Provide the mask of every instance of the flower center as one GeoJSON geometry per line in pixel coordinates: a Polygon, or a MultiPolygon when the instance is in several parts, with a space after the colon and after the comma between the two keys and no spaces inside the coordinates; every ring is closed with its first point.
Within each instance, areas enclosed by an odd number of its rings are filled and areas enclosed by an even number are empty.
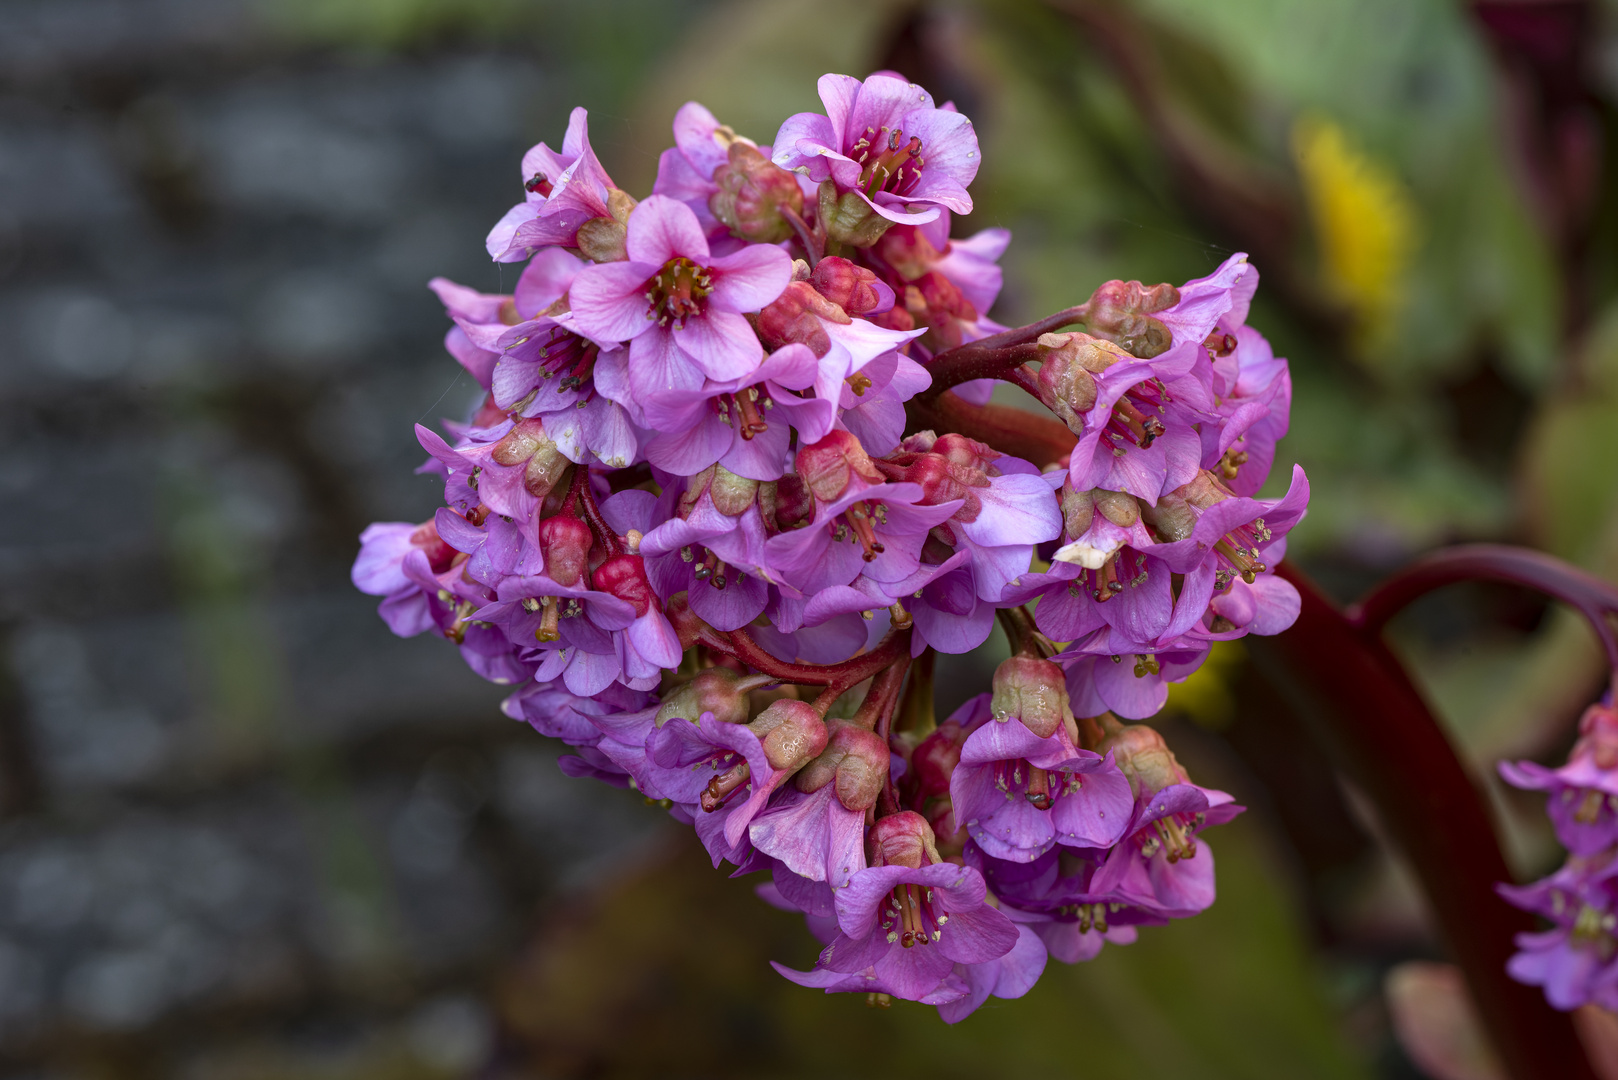
{"type": "Polygon", "coordinates": [[[841,542],[851,538],[861,544],[864,561],[871,562],[886,549],[876,537],[873,523],[885,523],[886,505],[861,502],[855,504],[838,517],[833,533],[834,541],[841,542]]]}
{"type": "Polygon", "coordinates": [[[884,127],[879,130],[868,127],[848,155],[863,166],[859,184],[868,196],[883,190],[899,194],[913,187],[924,166],[921,139],[913,136],[906,140],[901,130],[884,127]]]}
{"type": "MultiPolygon", "coordinates": [[[[749,781],[751,767],[743,761],[731,765],[711,779],[700,795],[700,805],[704,812],[713,812],[723,807],[733,794],[749,781]]],[[[715,768],[733,759],[737,756],[731,750],[717,753],[711,761],[715,768]]]]}
{"type": "Polygon", "coordinates": [[[1618,917],[1614,913],[1596,908],[1588,904],[1584,904],[1577,915],[1570,933],[1571,944],[1593,950],[1604,961],[1610,958],[1618,947],[1618,941],[1614,940],[1613,931],[1618,925],[1618,917]]]}
{"type": "Polygon", "coordinates": [[[941,930],[948,922],[948,914],[934,911],[933,890],[929,887],[908,883],[897,886],[890,892],[887,904],[882,907],[880,924],[889,943],[897,942],[907,949],[916,945],[939,941],[941,930]]]}
{"type": "Polygon", "coordinates": [[[1082,591],[1088,591],[1095,602],[1104,603],[1123,591],[1126,583],[1132,588],[1138,587],[1148,580],[1149,574],[1145,556],[1129,547],[1123,547],[1109,556],[1099,569],[1082,571],[1079,577],[1070,581],[1068,587],[1069,595],[1078,597],[1082,591]]]}
{"type": "MultiPolygon", "coordinates": [[[[1164,413],[1169,396],[1155,377],[1133,387],[1115,404],[1104,428],[1107,437],[1116,444],[1126,440],[1143,449],[1150,447],[1156,439],[1165,433],[1166,427],[1156,414],[1164,413]]],[[[1121,446],[1115,445],[1112,452],[1119,454],[1125,452],[1121,446]]]]}
{"type": "Polygon", "coordinates": [[[665,264],[645,285],[644,295],[648,303],[647,318],[656,320],[659,325],[668,325],[671,321],[677,329],[682,328],[685,320],[702,312],[701,300],[712,291],[712,282],[707,270],[685,257],[676,257],[665,264]]]}
{"type": "Polygon", "coordinates": [[[1268,541],[1273,535],[1261,517],[1248,525],[1240,526],[1221,537],[1213,546],[1224,564],[1216,571],[1215,590],[1222,593],[1238,575],[1248,584],[1252,584],[1258,575],[1266,572],[1267,566],[1261,559],[1258,543],[1268,541]]]}
{"type": "Polygon", "coordinates": [[[1171,814],[1158,818],[1147,828],[1141,829],[1135,836],[1136,842],[1140,844],[1143,856],[1150,858],[1156,855],[1159,850],[1166,849],[1168,861],[1172,863],[1195,856],[1197,848],[1194,832],[1203,823],[1204,815],[1199,813],[1190,817],[1180,814],[1171,814]]]}
{"type": "Polygon", "coordinates": [[[1025,759],[1009,759],[994,762],[994,781],[996,788],[1005,793],[1008,800],[1013,799],[1013,790],[1020,790],[1030,804],[1041,811],[1051,809],[1059,796],[1079,790],[1083,785],[1078,773],[1059,769],[1054,775],[1048,770],[1033,766],[1025,759]]]}
{"type": "Polygon", "coordinates": [[[749,440],[768,430],[768,424],[762,413],[774,409],[774,403],[767,390],[759,384],[732,394],[721,394],[713,399],[721,421],[728,426],[732,425],[732,409],[736,414],[735,424],[739,433],[744,440],[749,440]]]}

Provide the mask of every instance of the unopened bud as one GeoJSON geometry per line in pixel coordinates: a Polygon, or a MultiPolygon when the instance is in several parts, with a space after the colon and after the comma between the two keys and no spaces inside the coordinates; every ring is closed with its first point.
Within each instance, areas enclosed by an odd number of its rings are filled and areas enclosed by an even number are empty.
{"type": "Polygon", "coordinates": [[[855,723],[834,722],[826,749],[797,774],[794,784],[801,791],[809,794],[835,782],[835,792],[840,803],[848,810],[864,810],[874,806],[888,774],[890,756],[887,743],[879,736],[855,723]]]}
{"type": "Polygon", "coordinates": [[[548,518],[540,522],[537,533],[547,575],[558,584],[570,587],[576,586],[581,580],[587,567],[588,554],[593,542],[593,536],[588,525],[570,513],[548,518]]]}
{"type": "Polygon", "coordinates": [[[1094,375],[1078,362],[1076,353],[1080,350],[1071,340],[1074,335],[1045,334],[1037,341],[1042,351],[1042,363],[1037,375],[1041,401],[1077,434],[1083,433],[1083,416],[1095,403],[1098,393],[1094,375]]]}
{"type": "Polygon", "coordinates": [[[873,271],[836,256],[829,256],[820,260],[810,275],[809,281],[821,295],[850,315],[866,313],[891,300],[891,292],[886,292],[873,271]]]}
{"type": "Polygon", "coordinates": [[[1070,479],[1064,479],[1062,486],[1058,491],[1059,506],[1063,515],[1064,531],[1067,540],[1072,541],[1086,534],[1091,526],[1095,506],[1092,490],[1078,491],[1072,487],[1070,479]]]}
{"type": "Polygon", "coordinates": [[[709,198],[709,208],[737,237],[751,242],[777,243],[793,235],[792,225],[782,212],[784,207],[801,216],[803,209],[803,195],[795,175],[775,165],[752,145],[739,139],[729,143],[727,162],[716,168],[712,178],[721,189],[709,198]]]}
{"type": "Polygon", "coordinates": [[[608,191],[608,208],[611,216],[592,219],[579,226],[575,243],[581,253],[596,263],[623,261],[627,259],[626,242],[628,216],[637,203],[628,193],[611,187],[608,191]]]}
{"type": "Polygon", "coordinates": [[[1095,749],[1100,754],[1113,753],[1115,762],[1128,779],[1135,797],[1150,796],[1168,786],[1190,782],[1189,777],[1156,729],[1142,724],[1123,725],[1109,712],[1096,719],[1106,734],[1095,749]]]}
{"type": "Polygon", "coordinates": [[[1085,323],[1090,333],[1116,343],[1136,357],[1151,358],[1166,352],[1172,343],[1172,335],[1168,328],[1150,315],[1179,304],[1179,292],[1173,285],[1163,284],[1147,287],[1136,281],[1127,282],[1115,280],[1101,285],[1091,297],[1085,323]]]}
{"type": "Polygon", "coordinates": [[[800,450],[796,458],[797,472],[818,500],[830,503],[842,495],[856,476],[871,485],[883,483],[883,476],[875,467],[856,436],[844,430],[834,430],[821,440],[800,450]]]}
{"type": "Polygon", "coordinates": [[[715,508],[727,517],[740,516],[754,501],[760,489],[760,482],[739,476],[718,465],[712,465],[691,478],[677,505],[677,513],[682,519],[689,517],[704,492],[708,493],[715,508]]]}
{"type": "Polygon", "coordinates": [[[807,484],[799,475],[787,474],[775,483],[772,511],[765,521],[773,521],[777,530],[786,531],[809,521],[814,514],[814,497],[807,484]]]}
{"type": "Polygon", "coordinates": [[[623,554],[608,557],[595,571],[591,579],[595,589],[608,593],[631,604],[637,617],[645,615],[656,603],[656,597],[647,577],[643,556],[623,554]]]}
{"type": "Polygon", "coordinates": [[[491,453],[492,460],[501,465],[512,466],[527,462],[523,482],[528,492],[538,498],[543,498],[553,490],[572,464],[547,434],[541,420],[535,417],[519,421],[495,446],[491,453]]]}
{"type": "Polygon", "coordinates": [[[1096,507],[1110,523],[1122,528],[1128,528],[1140,520],[1141,512],[1140,504],[1133,496],[1126,492],[1098,489],[1093,493],[1096,507]]]}
{"type": "Polygon", "coordinates": [[[915,868],[940,862],[934,831],[928,821],[919,814],[911,811],[904,811],[878,819],[869,832],[867,838],[867,855],[869,866],[898,865],[915,868]]]}
{"type": "Polygon", "coordinates": [[[1193,534],[1198,514],[1183,496],[1177,490],[1160,496],[1155,506],[1144,506],[1140,508],[1144,519],[1161,542],[1173,542],[1186,539],[1193,534]]]}
{"type": "Polygon", "coordinates": [[[747,726],[760,739],[767,759],[773,769],[789,772],[799,769],[816,757],[827,747],[828,735],[821,713],[809,703],[792,699],[781,699],[772,703],[747,726]]]}
{"type": "Polygon", "coordinates": [[[1618,766],[1618,709],[1608,702],[1597,702],[1586,710],[1580,719],[1579,730],[1580,736],[1569,756],[1570,762],[1588,756],[1598,769],[1611,770],[1618,766]]]}
{"type": "Polygon", "coordinates": [[[1031,656],[1015,655],[1001,663],[994,674],[992,684],[991,713],[996,723],[1018,718],[1038,738],[1049,738],[1071,714],[1070,701],[1062,669],[1050,660],[1031,656]]]}
{"type": "Polygon", "coordinates": [[[824,356],[831,348],[830,338],[821,320],[848,325],[852,320],[842,309],[823,296],[808,282],[791,282],[777,299],[764,307],[758,315],[757,326],[759,336],[770,348],[780,348],[793,343],[805,344],[818,357],[824,356]]]}
{"type": "Polygon", "coordinates": [[[950,788],[951,777],[959,761],[965,736],[958,721],[947,720],[918,744],[911,757],[911,768],[918,798],[922,800],[947,793],[950,788]]]}
{"type": "Polygon", "coordinates": [[[835,182],[829,178],[821,183],[818,192],[818,214],[829,239],[835,242],[857,247],[869,247],[876,243],[893,223],[876,213],[868,202],[852,191],[839,194],[835,182]]]}
{"type": "Polygon", "coordinates": [[[675,718],[693,720],[710,711],[718,721],[724,723],[745,723],[749,715],[749,692],[751,688],[735,670],[715,666],[700,672],[689,681],[665,696],[656,714],[655,722],[658,727],[675,718]]]}
{"type": "Polygon", "coordinates": [[[922,229],[914,225],[896,225],[885,232],[878,243],[877,251],[882,260],[892,267],[905,281],[915,281],[930,271],[935,263],[942,257],[942,253],[931,243],[922,229]]]}

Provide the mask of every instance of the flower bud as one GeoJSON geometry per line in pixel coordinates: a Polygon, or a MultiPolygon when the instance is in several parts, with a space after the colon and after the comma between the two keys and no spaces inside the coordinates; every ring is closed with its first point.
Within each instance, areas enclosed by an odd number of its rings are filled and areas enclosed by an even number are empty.
{"type": "Polygon", "coordinates": [[[1064,533],[1067,540],[1071,542],[1088,532],[1092,523],[1095,506],[1092,490],[1078,491],[1073,488],[1070,479],[1065,479],[1058,491],[1058,500],[1064,523],[1064,533]]]}
{"type": "Polygon", "coordinates": [[[627,260],[626,243],[628,216],[637,203],[628,193],[616,188],[609,188],[607,202],[611,216],[592,219],[582,224],[577,231],[575,243],[581,254],[597,263],[627,260]]]}
{"type": "Polygon", "coordinates": [[[906,281],[915,281],[930,271],[935,263],[942,257],[942,253],[933,245],[919,226],[911,225],[896,225],[885,232],[877,244],[877,254],[906,281]]]}
{"type": "Polygon", "coordinates": [[[1090,333],[1116,343],[1136,357],[1148,359],[1165,353],[1172,344],[1172,335],[1168,328],[1150,314],[1179,304],[1179,292],[1173,285],[1165,284],[1146,287],[1137,281],[1126,282],[1115,280],[1101,285],[1091,297],[1085,323],[1090,333]]]}
{"type": "Polygon", "coordinates": [[[659,727],[675,717],[694,721],[704,712],[711,712],[718,721],[724,723],[745,723],[749,715],[749,693],[751,688],[736,671],[721,666],[704,670],[665,696],[656,714],[655,723],[659,727]]]}
{"type": "Polygon", "coordinates": [[[668,619],[678,638],[681,652],[688,650],[698,641],[701,631],[707,625],[690,609],[687,594],[682,591],[671,596],[665,607],[665,615],[668,619]]]}
{"type": "Polygon", "coordinates": [[[523,482],[526,490],[535,497],[543,498],[553,490],[572,464],[548,436],[541,420],[536,417],[519,421],[496,445],[491,454],[492,460],[501,465],[512,466],[527,462],[523,482]]]}
{"type": "Polygon", "coordinates": [[[1061,668],[1049,660],[1033,656],[1015,655],[1000,664],[994,675],[992,684],[991,713],[995,721],[1003,722],[1016,717],[1038,738],[1047,738],[1054,734],[1071,712],[1064,674],[1061,668]]]}
{"type": "Polygon", "coordinates": [[[840,803],[848,810],[864,810],[874,806],[888,774],[890,755],[887,744],[876,734],[856,724],[845,721],[834,723],[826,750],[796,774],[795,785],[801,792],[812,793],[835,781],[835,792],[840,803]]]}
{"type": "Polygon", "coordinates": [[[876,243],[893,223],[876,213],[868,202],[853,191],[838,194],[836,183],[829,178],[821,183],[818,192],[818,216],[830,240],[857,247],[869,247],[876,243]]]}
{"type": "Polygon", "coordinates": [[[818,357],[824,356],[831,348],[830,338],[820,320],[849,325],[853,321],[842,309],[822,295],[808,282],[791,282],[776,300],[765,306],[759,313],[757,327],[760,338],[773,349],[793,343],[805,344],[818,357]]]}
{"type": "Polygon", "coordinates": [[[865,313],[892,302],[891,291],[881,284],[874,272],[838,256],[829,256],[820,260],[810,275],[809,282],[821,295],[850,315],[865,313]]]}
{"type": "Polygon", "coordinates": [[[800,476],[788,473],[775,483],[771,514],[766,516],[766,522],[773,522],[776,531],[786,531],[807,523],[812,518],[814,511],[814,498],[808,486],[800,476]]]}
{"type": "Polygon", "coordinates": [[[1135,497],[1126,492],[1097,489],[1093,494],[1095,506],[1109,522],[1121,528],[1128,528],[1140,520],[1141,508],[1135,497]]]}
{"type": "Polygon", "coordinates": [[[782,212],[784,207],[801,216],[803,210],[803,195],[795,175],[775,165],[752,145],[737,138],[728,145],[728,162],[717,167],[712,178],[721,189],[709,198],[709,209],[737,237],[752,242],[777,243],[793,235],[793,227],[782,212]]]}
{"type": "Polygon", "coordinates": [[[827,747],[828,735],[822,715],[809,703],[792,699],[781,699],[772,703],[747,726],[760,739],[771,768],[788,772],[796,771],[819,755],[827,747]]]}
{"type": "Polygon", "coordinates": [[[919,801],[948,793],[953,772],[959,762],[965,735],[958,721],[947,720],[925,738],[916,748],[911,757],[911,774],[915,788],[915,798],[919,801]]]}
{"type": "Polygon", "coordinates": [[[1193,534],[1198,514],[1178,490],[1160,495],[1156,506],[1141,506],[1142,516],[1160,541],[1168,543],[1186,539],[1193,534]]]}
{"type": "Polygon", "coordinates": [[[1618,711],[1611,703],[1597,702],[1586,710],[1580,720],[1579,729],[1580,736],[1569,755],[1569,760],[1574,761],[1589,757],[1597,768],[1607,770],[1618,768],[1618,711]]]}
{"type": "Polygon", "coordinates": [[[1102,755],[1113,752],[1115,762],[1129,780],[1132,792],[1137,799],[1143,795],[1149,796],[1168,786],[1190,782],[1189,776],[1179,764],[1156,728],[1141,724],[1122,725],[1110,712],[1097,718],[1105,734],[1095,749],[1102,755]]]}
{"type": "Polygon", "coordinates": [[[834,430],[818,442],[799,451],[796,461],[798,475],[807,485],[817,499],[823,502],[833,502],[842,495],[856,476],[871,485],[882,483],[884,478],[874,465],[855,435],[844,430],[834,430]]]}
{"type": "Polygon", "coordinates": [[[643,556],[625,554],[608,557],[595,571],[592,577],[593,588],[608,593],[631,604],[637,617],[643,616],[657,603],[656,596],[648,580],[643,556]]]}
{"type": "Polygon", "coordinates": [[[682,519],[690,516],[704,491],[708,493],[716,510],[728,517],[737,517],[753,504],[761,486],[759,482],[739,476],[718,465],[712,465],[690,479],[678,502],[677,513],[682,519]]]}
{"type": "Polygon", "coordinates": [[[902,865],[913,869],[942,861],[937,850],[934,831],[926,819],[913,811],[904,811],[878,819],[869,832],[867,838],[867,858],[870,866],[902,865]]]}
{"type": "Polygon", "coordinates": [[[571,514],[562,514],[542,520],[537,529],[539,544],[543,555],[546,574],[558,584],[570,587],[578,585],[587,567],[588,554],[593,542],[593,535],[588,525],[571,514]]]}

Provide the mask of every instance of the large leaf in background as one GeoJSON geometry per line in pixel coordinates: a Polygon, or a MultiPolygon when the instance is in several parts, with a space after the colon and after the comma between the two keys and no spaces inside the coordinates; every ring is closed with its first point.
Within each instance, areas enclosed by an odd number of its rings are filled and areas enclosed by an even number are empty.
{"type": "Polygon", "coordinates": [[[1219,856],[1220,900],[1203,916],[1168,927],[1144,929],[1137,945],[1106,948],[1096,961],[1072,966],[1051,963],[1033,992],[1014,1003],[995,1000],[954,1028],[943,1025],[932,1008],[899,1001],[890,1010],[868,1009],[858,994],[827,995],[790,984],[767,966],[770,958],[807,968],[818,950],[797,916],[775,911],[756,898],[747,884],[714,873],[689,833],[671,834],[671,854],[551,918],[510,973],[499,996],[505,1021],[536,1075],[853,1076],[972,1078],[1014,1075],[1163,1076],[1186,1080],[1277,1077],[1348,1078],[1367,1075],[1343,1043],[1257,827],[1240,821],[1209,834],[1219,856]]]}

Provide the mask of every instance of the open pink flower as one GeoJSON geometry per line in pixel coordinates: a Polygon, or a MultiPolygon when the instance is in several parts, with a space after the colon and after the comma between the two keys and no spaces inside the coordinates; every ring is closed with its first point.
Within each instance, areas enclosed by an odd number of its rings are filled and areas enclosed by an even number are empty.
{"type": "Polygon", "coordinates": [[[632,410],[655,394],[701,389],[704,377],[722,380],[744,377],[760,364],[764,351],[743,313],[756,311],[776,298],[792,278],[791,258],[777,246],[754,244],[721,258],[712,258],[708,242],[691,208],[671,198],[653,195],[637,206],[628,219],[625,261],[590,266],[578,272],[570,291],[570,302],[578,331],[595,341],[630,341],[626,358],[621,351],[603,355],[596,364],[596,387],[632,410]]]}

